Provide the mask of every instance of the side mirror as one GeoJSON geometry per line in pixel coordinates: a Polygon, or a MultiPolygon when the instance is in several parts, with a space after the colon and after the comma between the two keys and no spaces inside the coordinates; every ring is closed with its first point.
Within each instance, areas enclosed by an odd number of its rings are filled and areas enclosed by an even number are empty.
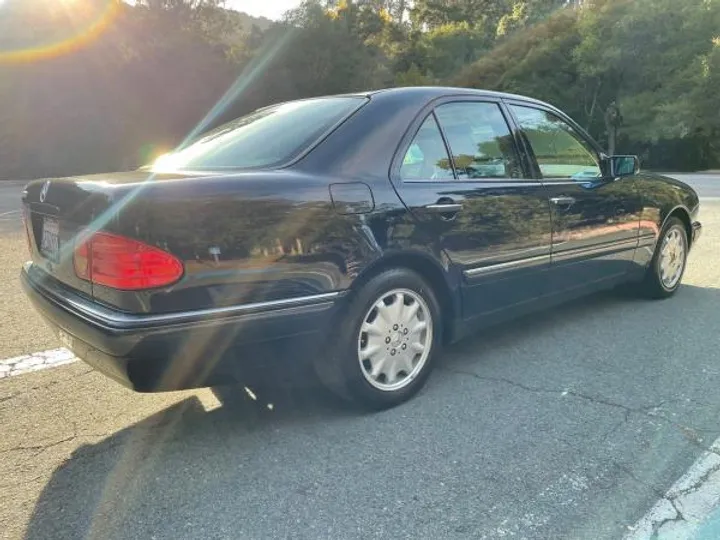
{"type": "Polygon", "coordinates": [[[635,175],[639,172],[640,168],[639,158],[634,155],[614,155],[609,157],[610,173],[613,178],[635,175]]]}

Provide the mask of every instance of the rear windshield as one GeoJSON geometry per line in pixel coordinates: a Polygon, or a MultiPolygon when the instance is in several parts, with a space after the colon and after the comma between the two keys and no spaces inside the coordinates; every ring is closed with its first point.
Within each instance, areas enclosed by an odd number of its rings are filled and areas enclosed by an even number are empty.
{"type": "Polygon", "coordinates": [[[163,156],[156,160],[152,167],[154,172],[165,172],[183,170],[202,170],[258,168],[276,166],[286,163],[304,151],[325,133],[365,103],[366,97],[329,97],[290,102],[261,109],[241,118],[237,119],[208,132],[185,148],[163,156]]]}

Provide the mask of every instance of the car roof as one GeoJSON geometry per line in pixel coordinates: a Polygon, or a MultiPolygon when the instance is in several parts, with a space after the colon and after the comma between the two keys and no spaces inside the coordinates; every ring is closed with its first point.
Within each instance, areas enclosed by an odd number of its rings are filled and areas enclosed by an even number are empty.
{"type": "Polygon", "coordinates": [[[482,89],[459,87],[429,86],[418,86],[414,87],[401,87],[387,88],[361,92],[342,94],[348,96],[369,97],[385,95],[390,96],[407,95],[408,97],[432,99],[445,96],[458,95],[462,95],[482,97],[492,97],[510,99],[516,99],[546,105],[548,104],[537,99],[521,95],[482,89]]]}
{"type": "Polygon", "coordinates": [[[365,91],[336,94],[321,95],[275,103],[269,107],[291,102],[325,98],[344,97],[364,98],[376,100],[385,98],[396,99],[405,97],[419,102],[428,101],[447,96],[462,96],[489,97],[520,100],[545,106],[557,111],[553,105],[531,97],[515,94],[481,89],[458,87],[430,86],[415,86],[411,87],[398,87],[378,89],[365,91]]]}

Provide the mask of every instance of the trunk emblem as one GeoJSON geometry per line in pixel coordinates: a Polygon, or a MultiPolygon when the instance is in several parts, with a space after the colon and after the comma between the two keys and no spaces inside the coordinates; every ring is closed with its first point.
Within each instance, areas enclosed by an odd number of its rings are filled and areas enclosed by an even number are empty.
{"type": "Polygon", "coordinates": [[[49,191],[50,182],[48,179],[43,185],[40,192],[39,197],[40,202],[44,202],[47,196],[48,191],[49,191]]]}

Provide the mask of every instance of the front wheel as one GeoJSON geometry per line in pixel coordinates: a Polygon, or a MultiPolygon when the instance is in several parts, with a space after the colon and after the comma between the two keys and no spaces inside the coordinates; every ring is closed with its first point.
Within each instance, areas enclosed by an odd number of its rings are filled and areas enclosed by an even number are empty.
{"type": "Polygon", "coordinates": [[[327,356],[320,358],[316,366],[321,380],[335,392],[367,408],[376,409],[388,408],[407,400],[420,390],[430,374],[434,359],[441,345],[442,325],[439,304],[431,287],[416,273],[406,269],[392,269],[375,276],[354,293],[339,325],[336,339],[332,340],[327,356]]]}
{"type": "Polygon", "coordinates": [[[667,222],[661,233],[657,246],[643,283],[644,292],[651,298],[665,298],[674,294],[679,287],[685,270],[688,251],[688,242],[687,233],[684,225],[680,219],[672,217],[667,222]]]}

